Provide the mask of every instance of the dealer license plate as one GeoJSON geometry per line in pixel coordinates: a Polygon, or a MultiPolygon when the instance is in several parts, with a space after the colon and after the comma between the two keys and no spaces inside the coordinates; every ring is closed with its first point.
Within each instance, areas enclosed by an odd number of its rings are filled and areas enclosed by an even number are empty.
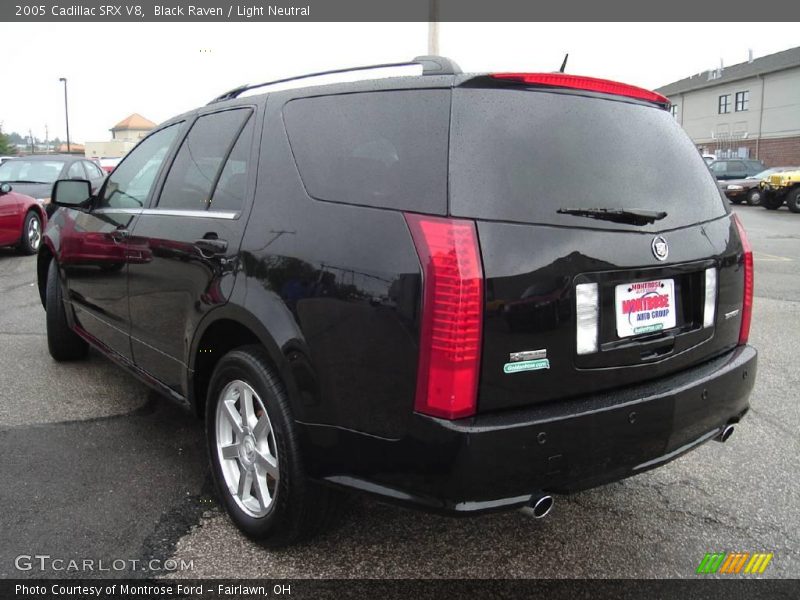
{"type": "Polygon", "coordinates": [[[621,338],[656,332],[674,327],[676,323],[674,279],[663,279],[644,282],[635,282],[616,286],[615,291],[616,327],[617,335],[621,338]]]}

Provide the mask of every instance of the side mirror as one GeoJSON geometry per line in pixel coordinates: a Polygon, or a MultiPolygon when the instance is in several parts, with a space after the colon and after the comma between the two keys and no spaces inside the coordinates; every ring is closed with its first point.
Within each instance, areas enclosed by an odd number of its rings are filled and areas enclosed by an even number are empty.
{"type": "Polygon", "coordinates": [[[57,206],[74,207],[81,207],[86,206],[91,198],[91,182],[84,180],[59,180],[54,184],[51,196],[51,202],[57,206]]]}
{"type": "Polygon", "coordinates": [[[9,183],[5,182],[4,182],[0,184],[0,194],[6,194],[12,191],[12,187],[9,183]]]}

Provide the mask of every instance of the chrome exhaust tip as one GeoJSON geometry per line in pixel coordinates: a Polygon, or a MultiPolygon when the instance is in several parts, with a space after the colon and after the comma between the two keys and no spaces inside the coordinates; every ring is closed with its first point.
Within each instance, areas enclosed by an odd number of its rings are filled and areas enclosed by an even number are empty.
{"type": "Polygon", "coordinates": [[[554,502],[553,497],[546,495],[538,498],[530,503],[529,506],[530,511],[533,517],[538,519],[546,516],[552,509],[554,502]]]}
{"type": "Polygon", "coordinates": [[[735,430],[734,425],[730,424],[724,427],[720,434],[715,437],[715,440],[721,443],[726,442],[733,434],[735,430]]]}

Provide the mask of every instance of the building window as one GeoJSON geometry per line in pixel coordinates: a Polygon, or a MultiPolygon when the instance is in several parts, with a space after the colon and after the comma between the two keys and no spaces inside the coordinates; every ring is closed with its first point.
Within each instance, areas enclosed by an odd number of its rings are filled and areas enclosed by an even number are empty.
{"type": "Polygon", "coordinates": [[[670,107],[670,111],[672,116],[676,118],[677,118],[678,114],[678,105],[673,103],[670,107]]]}
{"type": "Polygon", "coordinates": [[[718,114],[725,114],[730,112],[730,101],[731,97],[730,93],[725,95],[720,95],[718,101],[718,114]]]}
{"type": "Polygon", "coordinates": [[[735,112],[745,111],[749,109],[749,91],[742,91],[736,93],[735,98],[735,112]]]}

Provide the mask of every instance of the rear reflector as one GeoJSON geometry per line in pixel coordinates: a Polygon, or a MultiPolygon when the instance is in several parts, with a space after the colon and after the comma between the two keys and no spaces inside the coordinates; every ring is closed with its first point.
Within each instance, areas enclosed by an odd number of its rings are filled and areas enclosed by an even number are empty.
{"type": "Polygon", "coordinates": [[[598,283],[588,283],[576,285],[576,317],[577,327],[576,342],[577,354],[582,355],[597,352],[598,348],[598,283]]]}
{"type": "Polygon", "coordinates": [[[704,312],[703,327],[708,328],[713,326],[715,321],[715,317],[717,290],[717,269],[713,267],[705,270],[705,293],[704,312]]]}
{"type": "Polygon", "coordinates": [[[740,345],[746,344],[749,338],[751,322],[753,301],[754,275],[754,270],[752,249],[741,221],[737,215],[733,213],[732,217],[737,228],[743,249],[744,283],[741,324],[740,328],[739,341],[740,345]]]}
{"type": "Polygon", "coordinates": [[[670,104],[668,98],[655,92],[634,86],[609,80],[558,73],[497,73],[490,76],[496,79],[515,81],[530,85],[555,87],[582,90],[602,93],[633,98],[655,103],[664,107],[670,104]]]}
{"type": "Polygon", "coordinates": [[[415,403],[415,410],[421,413],[451,419],[466,417],[475,414],[481,350],[483,300],[483,275],[476,229],[472,221],[443,218],[411,214],[404,214],[422,266],[423,288],[419,362],[415,403]]]}

